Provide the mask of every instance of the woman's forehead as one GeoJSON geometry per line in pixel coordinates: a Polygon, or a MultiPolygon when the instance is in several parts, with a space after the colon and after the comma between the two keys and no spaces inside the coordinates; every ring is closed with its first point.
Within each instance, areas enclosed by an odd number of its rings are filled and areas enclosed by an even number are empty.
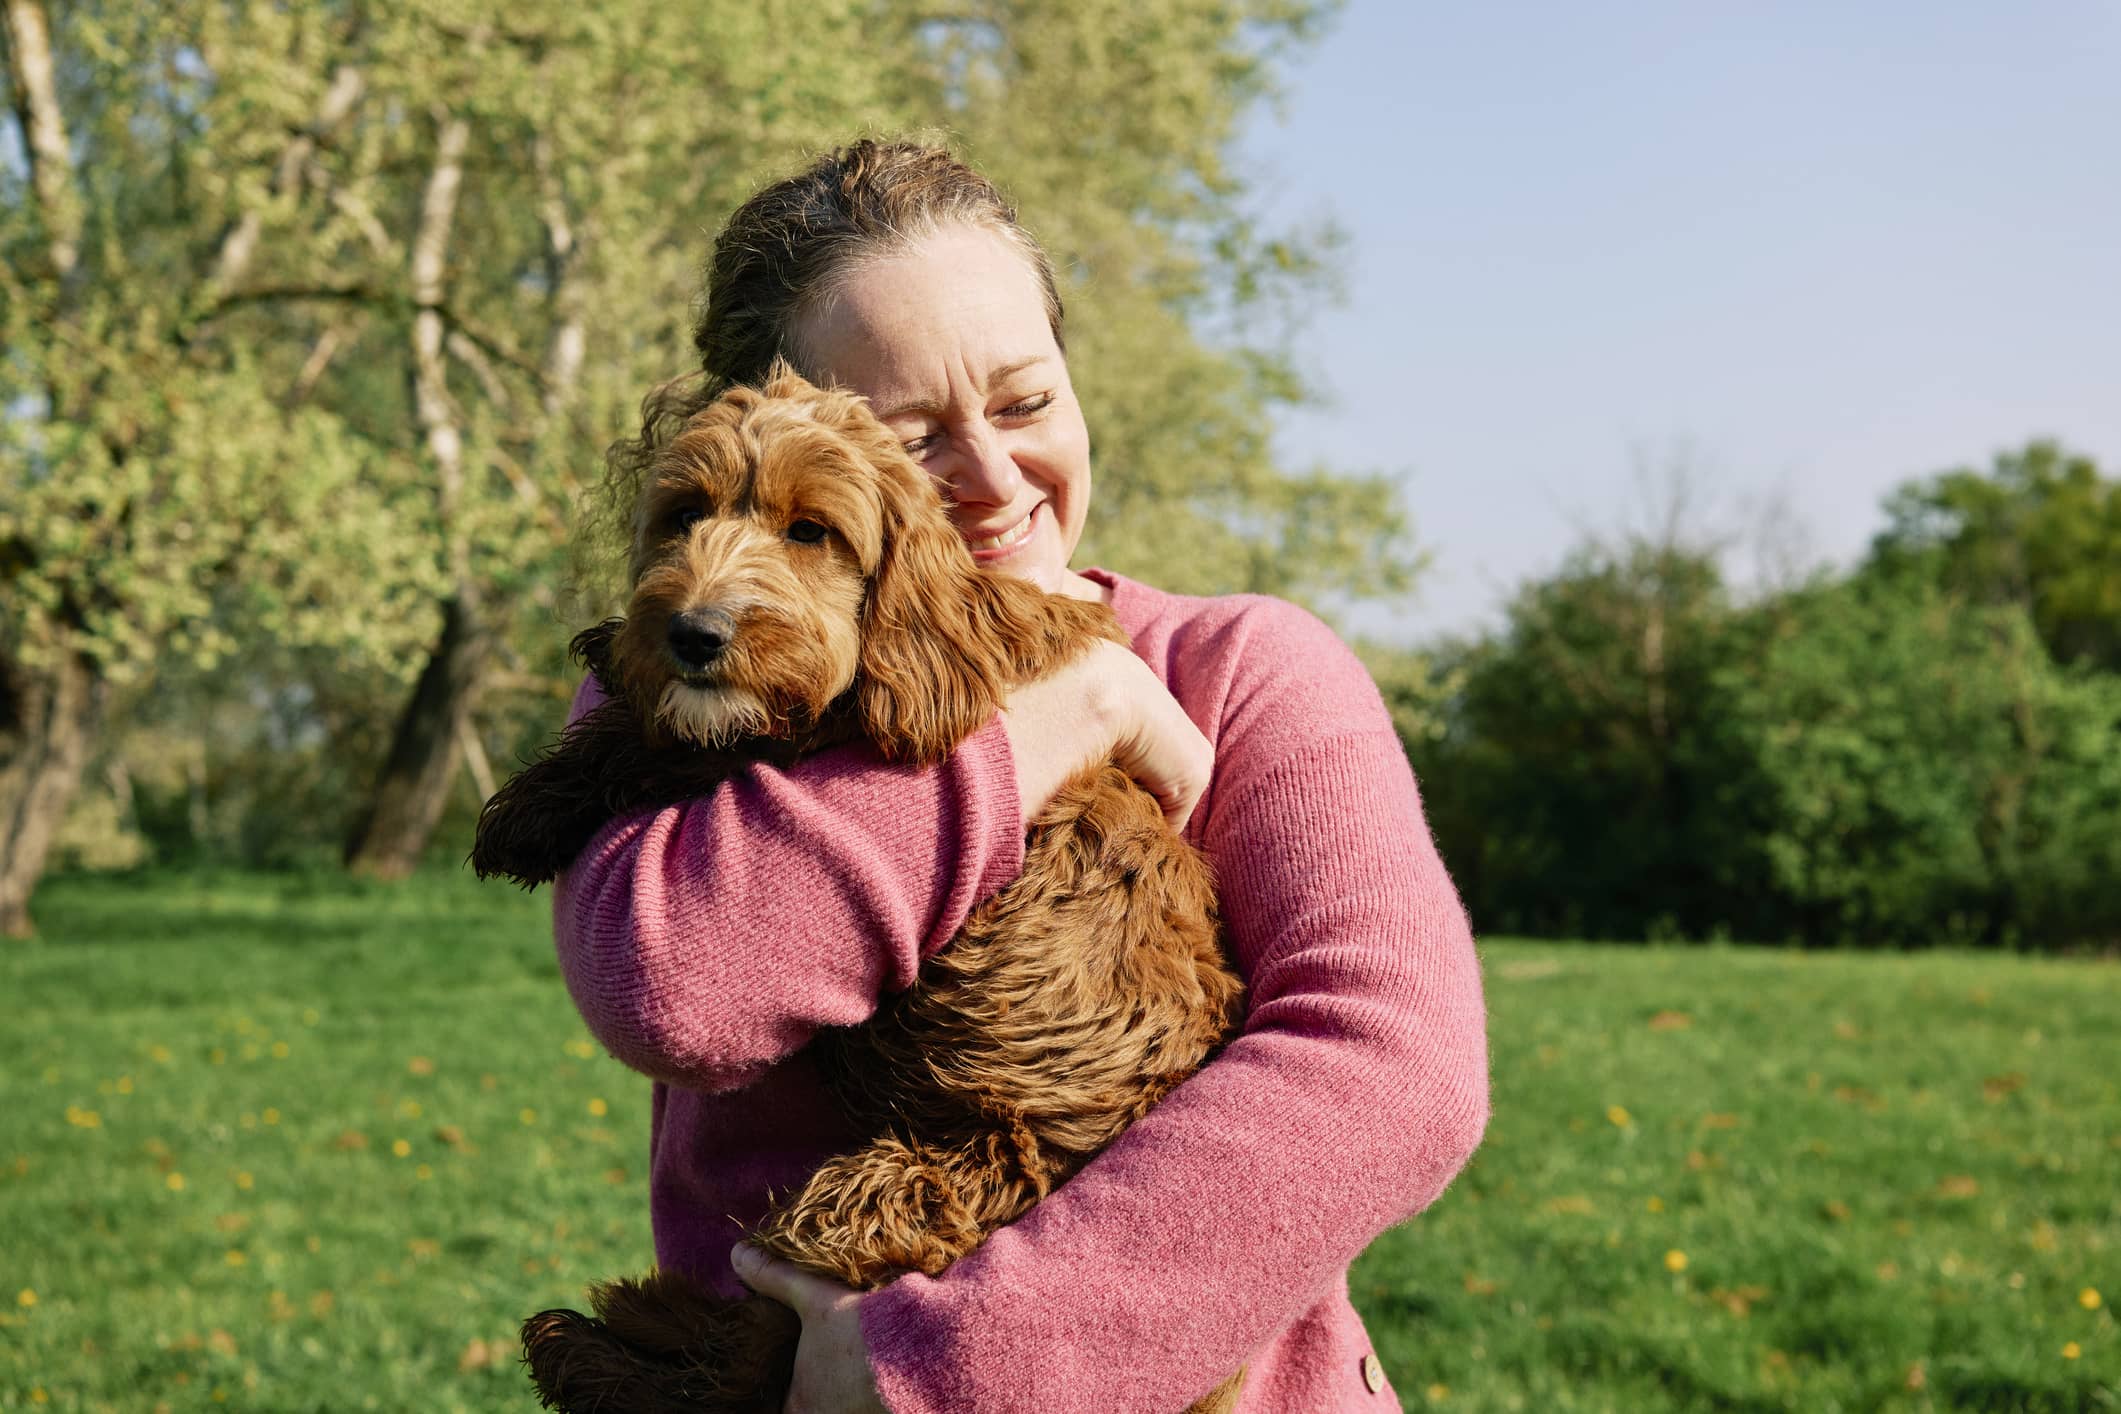
{"type": "Polygon", "coordinates": [[[833,299],[805,323],[801,340],[807,360],[836,382],[866,395],[881,416],[945,405],[965,381],[981,392],[1048,359],[1061,359],[1048,322],[1042,287],[1025,257],[1008,240],[983,228],[960,226],[934,233],[905,251],[864,264],[849,274],[833,299]]]}

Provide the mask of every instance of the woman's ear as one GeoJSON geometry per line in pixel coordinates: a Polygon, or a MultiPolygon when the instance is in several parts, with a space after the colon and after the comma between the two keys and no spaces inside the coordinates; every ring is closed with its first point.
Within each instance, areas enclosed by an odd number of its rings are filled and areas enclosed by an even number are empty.
{"type": "Polygon", "coordinates": [[[948,519],[935,486],[894,444],[873,460],[879,474],[883,545],[863,611],[858,700],[864,732],[888,758],[926,764],[938,762],[988,721],[1015,678],[1007,639],[1020,629],[1013,599],[1036,590],[980,575],[948,519]]]}

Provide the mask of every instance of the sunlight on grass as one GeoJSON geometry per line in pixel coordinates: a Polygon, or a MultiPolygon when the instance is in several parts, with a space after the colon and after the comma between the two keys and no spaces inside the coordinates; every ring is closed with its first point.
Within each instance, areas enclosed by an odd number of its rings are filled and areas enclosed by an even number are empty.
{"type": "MultiPolygon", "coordinates": [[[[1387,1369],[1410,1410],[2115,1408],[2121,1349],[2107,1295],[2121,1286],[2121,1103],[2110,1055],[2121,976],[2111,964],[1945,955],[1899,957],[1497,943],[1486,945],[1496,1071],[1496,1119],[1477,1161],[1430,1214],[1375,1243],[1351,1278],[1387,1369]]],[[[0,1409],[519,1410],[531,1405],[513,1329],[532,1309],[576,1301],[584,1282],[647,1264],[647,1083],[605,1058],[572,1014],[551,955],[544,899],[432,877],[395,890],[319,878],[231,875],[56,882],[38,901],[48,940],[0,951],[13,1057],[1,1075],[0,1409]]]]}

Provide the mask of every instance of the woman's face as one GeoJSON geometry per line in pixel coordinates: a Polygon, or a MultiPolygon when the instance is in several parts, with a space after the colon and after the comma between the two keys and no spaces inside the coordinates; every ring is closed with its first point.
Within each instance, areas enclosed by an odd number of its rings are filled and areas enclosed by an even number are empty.
{"type": "Polygon", "coordinates": [[[910,453],[949,492],[954,522],[981,566],[1032,581],[1048,591],[1095,595],[1097,587],[1068,571],[1068,562],[1081,536],[1091,487],[1087,429],[1047,319],[1038,280],[1022,255],[1002,237],[980,227],[957,225],[940,230],[904,252],[858,267],[835,298],[796,331],[804,362],[816,375],[862,394],[910,453]]]}

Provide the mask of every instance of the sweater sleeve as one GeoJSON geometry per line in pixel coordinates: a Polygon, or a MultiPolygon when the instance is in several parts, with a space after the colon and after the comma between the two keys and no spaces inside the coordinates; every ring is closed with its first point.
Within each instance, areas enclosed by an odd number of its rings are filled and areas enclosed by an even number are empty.
{"type": "MultiPolygon", "coordinates": [[[[622,1062],[660,1081],[701,1090],[736,1089],[807,1043],[818,1027],[857,1024],[872,1013],[882,992],[911,986],[921,959],[943,946],[978,904],[1022,871],[1021,810],[1006,731],[996,716],[937,768],[889,765],[864,745],[823,752],[785,770],[755,765],[703,798],[620,818],[606,827],[555,884],[553,929],[566,986],[591,1032],[622,1062]]],[[[593,680],[576,699],[575,717],[598,699],[593,680]]]]}
{"type": "Polygon", "coordinates": [[[1247,1022],[1224,1051],[1054,1195],[937,1279],[911,1274],[863,1301],[863,1323],[881,1393],[896,1414],[976,1408],[1170,1412],[1201,1396],[1326,1290],[1379,1232],[1429,1205],[1469,1158],[1487,1122],[1485,1011],[1470,927],[1421,814],[1415,783],[1381,700],[1361,665],[1328,629],[1296,608],[1268,600],[1218,652],[1239,654],[1216,737],[1217,765],[1200,837],[1217,871],[1229,945],[1249,985],[1247,1022]]]}

